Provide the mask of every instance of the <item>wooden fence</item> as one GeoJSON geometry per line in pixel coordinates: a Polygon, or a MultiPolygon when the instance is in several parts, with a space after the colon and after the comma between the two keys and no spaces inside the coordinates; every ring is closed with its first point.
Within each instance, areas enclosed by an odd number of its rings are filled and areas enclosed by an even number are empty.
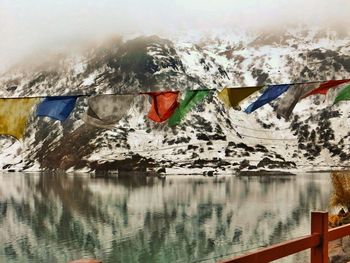
{"type": "Polygon", "coordinates": [[[221,263],[260,263],[269,262],[275,260],[300,252],[304,250],[311,249],[310,258],[310,263],[328,263],[328,242],[350,235],[350,224],[328,230],[328,212],[311,212],[311,234],[303,237],[273,245],[269,247],[241,256],[230,259],[219,261],[221,263]]]}

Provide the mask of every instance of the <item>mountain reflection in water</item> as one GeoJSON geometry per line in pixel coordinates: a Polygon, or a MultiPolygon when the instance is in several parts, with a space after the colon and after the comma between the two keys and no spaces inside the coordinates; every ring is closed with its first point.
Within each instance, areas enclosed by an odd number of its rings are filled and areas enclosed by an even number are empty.
{"type": "Polygon", "coordinates": [[[212,178],[185,176],[161,178],[92,178],[88,176],[40,174],[9,173],[0,175],[0,262],[67,262],[73,259],[88,257],[101,259],[104,263],[113,262],[212,262],[220,258],[227,258],[247,250],[293,238],[309,233],[310,210],[319,209],[327,209],[331,186],[329,174],[300,174],[296,176],[272,177],[224,177],[212,178]]]}

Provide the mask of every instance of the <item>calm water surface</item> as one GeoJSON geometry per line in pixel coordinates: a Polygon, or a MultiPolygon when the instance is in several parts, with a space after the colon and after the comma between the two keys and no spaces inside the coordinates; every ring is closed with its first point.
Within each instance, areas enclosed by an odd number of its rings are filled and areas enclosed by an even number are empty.
{"type": "MultiPolygon", "coordinates": [[[[319,209],[327,209],[331,186],[330,175],[325,173],[278,177],[238,177],[234,176],[213,178],[185,176],[170,176],[165,179],[151,178],[93,178],[87,175],[67,175],[7,173],[0,175],[0,262],[67,262],[73,259],[88,257],[101,259],[104,263],[112,262],[210,262],[240,254],[245,251],[307,234],[310,226],[310,210],[319,209]]],[[[281,262],[301,262],[308,261],[307,253],[302,253],[281,262]]]]}

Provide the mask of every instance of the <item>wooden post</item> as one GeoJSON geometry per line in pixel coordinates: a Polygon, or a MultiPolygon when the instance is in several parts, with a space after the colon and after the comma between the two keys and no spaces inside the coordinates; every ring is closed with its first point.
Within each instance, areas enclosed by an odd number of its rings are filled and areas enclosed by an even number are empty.
{"type": "Polygon", "coordinates": [[[315,234],[317,233],[321,235],[321,241],[319,246],[312,248],[311,249],[311,263],[328,263],[328,212],[312,212],[311,215],[311,234],[315,234]]]}

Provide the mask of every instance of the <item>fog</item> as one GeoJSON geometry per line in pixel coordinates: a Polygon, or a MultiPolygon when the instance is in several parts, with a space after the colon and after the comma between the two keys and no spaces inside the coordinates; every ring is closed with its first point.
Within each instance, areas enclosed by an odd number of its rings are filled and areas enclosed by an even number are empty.
{"type": "Polygon", "coordinates": [[[346,0],[249,0],[175,0],[171,1],[159,0],[73,0],[0,0],[0,72],[25,56],[33,52],[62,49],[105,38],[110,35],[155,34],[166,36],[188,31],[195,32],[202,32],[231,29],[260,30],[279,27],[293,23],[324,27],[349,27],[350,21],[347,17],[350,10],[350,1],[346,0]]]}

